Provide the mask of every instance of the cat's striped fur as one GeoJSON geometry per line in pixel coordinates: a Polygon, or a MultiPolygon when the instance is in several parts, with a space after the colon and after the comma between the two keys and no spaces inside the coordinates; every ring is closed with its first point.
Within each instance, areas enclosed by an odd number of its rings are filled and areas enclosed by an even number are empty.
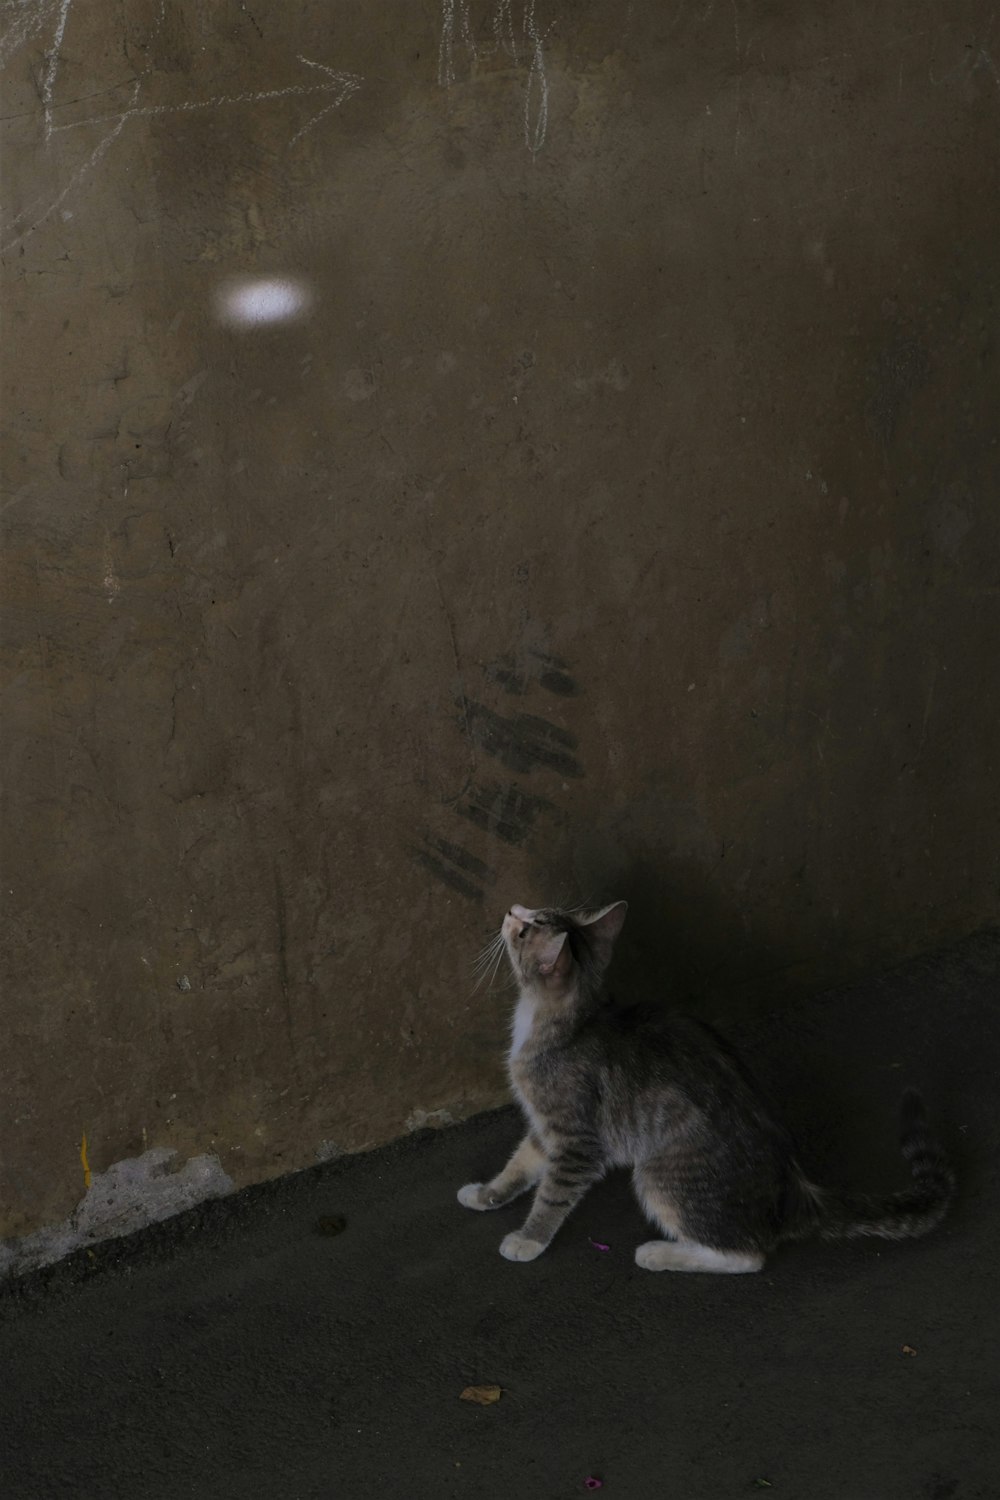
{"type": "Polygon", "coordinates": [[[519,990],[509,1060],[510,1081],[526,1117],[529,1131],[503,1170],[491,1182],[467,1184],[457,1195],[465,1206],[481,1210],[498,1208],[534,1187],[533,1205],[521,1230],[507,1234],[499,1248],[512,1261],[539,1256],[585,1191],[611,1168],[630,1167],[639,1202],[663,1237],[638,1247],[637,1264],[652,1269],[754,1272],[781,1241],[809,1236],[906,1238],[925,1234],[941,1220],[954,1193],[954,1176],[944,1153],[930,1135],[922,1102],[912,1091],[902,1101],[901,1147],[912,1173],[912,1187],[882,1199],[851,1196],[816,1186],[805,1179],[788,1132],[773,1116],[741,1061],[711,1028],[691,1018],[615,1008],[602,998],[602,981],[626,913],[622,902],[589,913],[511,907],[500,930],[519,990]]]}

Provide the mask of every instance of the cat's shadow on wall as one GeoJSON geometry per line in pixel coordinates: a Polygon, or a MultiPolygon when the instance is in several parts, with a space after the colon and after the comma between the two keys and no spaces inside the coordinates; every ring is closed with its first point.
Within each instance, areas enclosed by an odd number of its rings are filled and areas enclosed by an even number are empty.
{"type": "Polygon", "coordinates": [[[673,860],[669,864],[646,860],[624,862],[619,845],[602,851],[577,847],[574,859],[572,901],[595,905],[621,899],[628,903],[628,916],[616,950],[610,984],[622,1003],[662,999],[706,1017],[754,1011],[770,984],[782,988],[782,976],[790,967],[783,955],[752,935],[740,912],[727,904],[705,870],[692,862],[673,860]]]}

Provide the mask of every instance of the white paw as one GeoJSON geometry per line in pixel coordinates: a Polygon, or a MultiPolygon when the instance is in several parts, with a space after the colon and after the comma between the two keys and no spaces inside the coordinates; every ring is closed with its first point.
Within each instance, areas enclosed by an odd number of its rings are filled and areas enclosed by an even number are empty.
{"type": "Polygon", "coordinates": [[[500,1246],[500,1252],[503,1257],[509,1260],[523,1262],[535,1259],[542,1253],[545,1247],[542,1243],[524,1236],[520,1232],[514,1231],[505,1236],[500,1246]]]}
{"type": "Polygon", "coordinates": [[[672,1253],[676,1257],[676,1246],[669,1242],[661,1241],[649,1241],[638,1246],[635,1252],[635,1262],[639,1267],[652,1271],[661,1271],[671,1266],[672,1262],[672,1253]]]}
{"type": "Polygon", "coordinates": [[[469,1183],[460,1188],[457,1195],[459,1202],[465,1207],[479,1211],[485,1211],[496,1205],[494,1205],[483,1198],[483,1183],[469,1183]]]}

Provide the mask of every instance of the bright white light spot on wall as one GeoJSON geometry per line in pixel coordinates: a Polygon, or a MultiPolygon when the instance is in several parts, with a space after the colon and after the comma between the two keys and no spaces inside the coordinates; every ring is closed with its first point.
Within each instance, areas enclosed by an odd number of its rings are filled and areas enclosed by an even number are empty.
{"type": "Polygon", "coordinates": [[[289,321],[303,314],[311,304],[312,296],[307,286],[299,280],[283,277],[243,278],[225,283],[217,292],[216,301],[218,314],[224,322],[244,327],[262,327],[289,321]]]}

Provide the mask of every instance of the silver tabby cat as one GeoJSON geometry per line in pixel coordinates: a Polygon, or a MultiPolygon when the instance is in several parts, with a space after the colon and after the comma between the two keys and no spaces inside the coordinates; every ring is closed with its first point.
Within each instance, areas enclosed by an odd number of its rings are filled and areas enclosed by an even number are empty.
{"type": "Polygon", "coordinates": [[[942,1219],[954,1192],[954,1176],[945,1155],[929,1133],[920,1096],[908,1091],[902,1102],[901,1147],[913,1175],[913,1187],[882,1199],[846,1195],[819,1187],[805,1179],[788,1132],[771,1115],[741,1062],[710,1028],[690,1018],[616,1009],[601,997],[603,980],[627,907],[620,901],[592,912],[510,907],[491,952],[499,958],[504,945],[519,989],[509,1059],[510,1081],[526,1117],[529,1131],[504,1168],[489,1183],[469,1183],[457,1193],[460,1203],[476,1210],[496,1209],[534,1187],[533,1205],[522,1228],[505,1235],[499,1250],[508,1260],[529,1261],[541,1254],[582,1195],[611,1168],[631,1167],[638,1200],[661,1236],[637,1247],[636,1262],[645,1269],[737,1273],[757,1271],[778,1243],[815,1234],[828,1238],[871,1236],[894,1239],[923,1235],[942,1219]]]}

